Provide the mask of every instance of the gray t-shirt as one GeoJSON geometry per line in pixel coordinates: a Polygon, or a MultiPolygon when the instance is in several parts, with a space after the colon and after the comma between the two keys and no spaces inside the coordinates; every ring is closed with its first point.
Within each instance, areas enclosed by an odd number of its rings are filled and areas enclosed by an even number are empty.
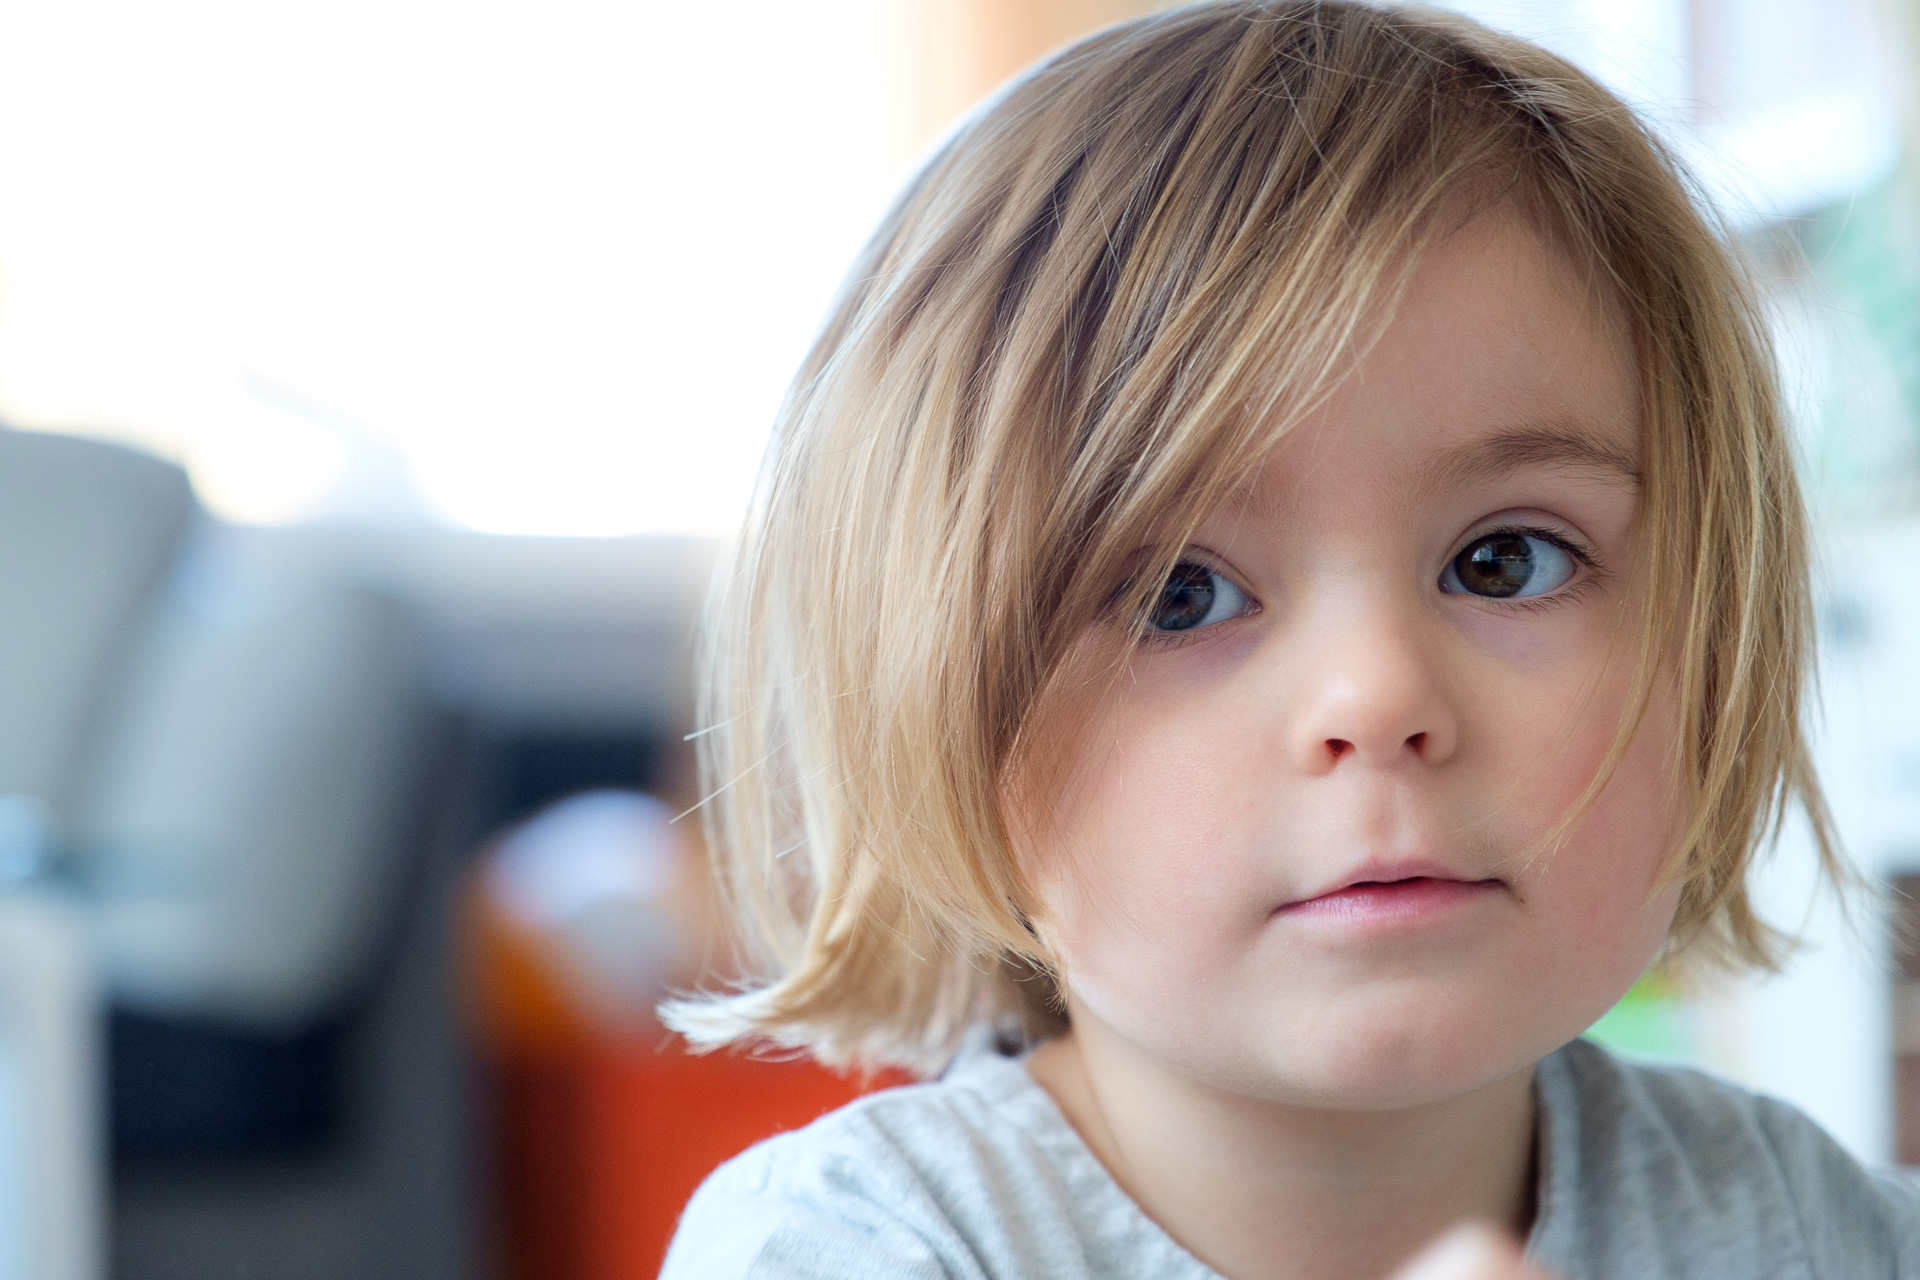
{"type": "MultiPolygon", "coordinates": [[[[939,1081],[881,1092],[753,1148],[719,1168],[689,1202],[661,1280],[1221,1280],[1170,1237],[1121,1190],[1020,1061],[977,1043],[939,1081]]],[[[1528,1255],[1569,1280],[1673,1280],[1708,1277],[1747,1280],[1920,1280],[1920,1192],[1897,1176],[1869,1173],[1795,1109],[1686,1070],[1629,1065],[1586,1041],[1574,1041],[1539,1063],[1539,1209],[1528,1255]]]]}

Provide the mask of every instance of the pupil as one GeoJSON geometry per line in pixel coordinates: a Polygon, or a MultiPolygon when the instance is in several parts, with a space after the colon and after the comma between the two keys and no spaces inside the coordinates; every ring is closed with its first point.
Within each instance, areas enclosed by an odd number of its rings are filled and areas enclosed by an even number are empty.
{"type": "Polygon", "coordinates": [[[1510,597],[1523,590],[1533,575],[1534,565],[1529,539],[1522,536],[1506,534],[1486,537],[1470,545],[1456,560],[1456,570],[1463,585],[1476,594],[1494,597],[1510,597]]]}
{"type": "Polygon", "coordinates": [[[1215,594],[1210,571],[1198,565],[1183,564],[1175,566],[1162,588],[1149,622],[1156,630],[1179,631],[1193,628],[1205,618],[1211,609],[1215,594]]]}

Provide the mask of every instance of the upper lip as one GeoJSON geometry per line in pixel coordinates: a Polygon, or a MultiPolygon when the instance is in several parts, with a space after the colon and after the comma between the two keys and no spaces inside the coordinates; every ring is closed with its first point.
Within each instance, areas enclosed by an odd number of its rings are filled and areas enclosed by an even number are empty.
{"type": "Polygon", "coordinates": [[[1387,884],[1416,879],[1447,880],[1470,884],[1499,878],[1464,873],[1432,859],[1371,859],[1338,879],[1290,901],[1286,905],[1309,901],[1364,884],[1387,884]]]}

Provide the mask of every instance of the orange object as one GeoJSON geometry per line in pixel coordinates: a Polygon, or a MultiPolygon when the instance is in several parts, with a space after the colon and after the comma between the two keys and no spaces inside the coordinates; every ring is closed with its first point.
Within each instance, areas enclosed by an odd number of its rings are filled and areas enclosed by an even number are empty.
{"type": "Polygon", "coordinates": [[[874,1088],[906,1082],[904,1074],[865,1080],[838,1075],[807,1059],[768,1061],[724,1052],[697,1056],[657,1024],[643,1034],[600,1027],[576,1005],[542,940],[492,903],[477,876],[462,902],[464,1000],[470,1026],[489,1068],[496,1272],[507,1280],[653,1280],[686,1200],[713,1168],[761,1139],[808,1122],[874,1088]]]}
{"type": "Polygon", "coordinates": [[[879,1085],[903,1082],[899,1079],[863,1082],[835,1074],[808,1060],[774,1062],[727,1055],[691,1056],[675,1049],[659,1054],[597,1054],[587,1063],[585,1092],[589,1140],[583,1154],[590,1197],[585,1274],[596,1280],[653,1280],[683,1206],[703,1178],[717,1165],[771,1134],[801,1126],[879,1085]]]}
{"type": "Polygon", "coordinates": [[[658,1051],[601,1046],[576,1056],[496,1064],[493,1114],[496,1122],[500,1252],[506,1276],[523,1280],[653,1280],[686,1201],[713,1168],[766,1136],[803,1125],[873,1088],[904,1081],[898,1077],[865,1082],[835,1074],[810,1061],[767,1061],[726,1054],[691,1056],[675,1041],[658,1051]]]}
{"type": "Polygon", "coordinates": [[[488,1057],[497,1059],[528,1060],[574,1058],[594,1040],[594,1030],[568,997],[539,939],[520,927],[489,898],[477,876],[469,879],[460,901],[457,919],[461,946],[462,1001],[468,1027],[488,1057]]]}

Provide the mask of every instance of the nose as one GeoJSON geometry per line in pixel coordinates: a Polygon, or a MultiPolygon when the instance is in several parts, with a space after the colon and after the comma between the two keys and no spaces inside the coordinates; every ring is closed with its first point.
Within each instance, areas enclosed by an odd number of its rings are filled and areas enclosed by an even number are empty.
{"type": "Polygon", "coordinates": [[[1459,727],[1456,714],[1433,670],[1431,645],[1423,644],[1418,620],[1372,615],[1322,627],[1298,705],[1298,718],[1288,733],[1296,767],[1314,777],[1344,766],[1391,768],[1418,763],[1436,766],[1451,758],[1457,748],[1459,727]]]}

